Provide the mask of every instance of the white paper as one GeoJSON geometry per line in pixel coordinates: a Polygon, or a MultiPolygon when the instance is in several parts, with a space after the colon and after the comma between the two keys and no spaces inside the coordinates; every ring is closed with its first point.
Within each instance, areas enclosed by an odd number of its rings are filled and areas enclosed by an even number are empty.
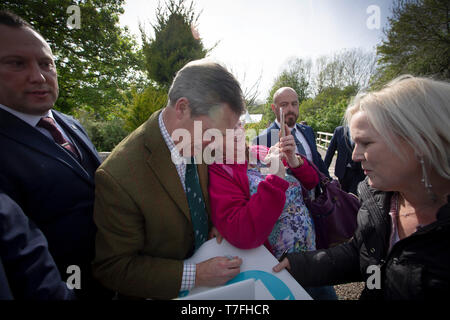
{"type": "MultiPolygon", "coordinates": [[[[231,245],[224,239],[221,244],[217,243],[216,239],[211,239],[203,244],[192,257],[184,262],[189,263],[196,264],[214,257],[221,256],[239,256],[243,261],[240,274],[230,281],[229,284],[251,279],[255,280],[254,286],[255,290],[254,298],[258,300],[309,300],[313,299],[307,293],[286,270],[276,273],[271,270],[278,262],[276,258],[263,246],[254,249],[246,250],[239,249],[231,245]]],[[[189,292],[189,296],[213,289],[208,287],[196,287],[189,292]]]]}
{"type": "Polygon", "coordinates": [[[198,293],[192,293],[183,298],[179,298],[179,300],[255,300],[255,280],[253,279],[246,280],[231,284],[202,291],[198,293]]]}

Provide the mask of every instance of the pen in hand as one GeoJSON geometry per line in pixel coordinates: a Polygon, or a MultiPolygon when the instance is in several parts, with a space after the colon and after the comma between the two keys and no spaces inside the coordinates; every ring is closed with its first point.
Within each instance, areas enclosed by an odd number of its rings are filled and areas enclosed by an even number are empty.
{"type": "Polygon", "coordinates": [[[284,260],[287,256],[288,252],[289,249],[288,249],[284,250],[284,251],[278,260],[280,262],[284,260]]]}

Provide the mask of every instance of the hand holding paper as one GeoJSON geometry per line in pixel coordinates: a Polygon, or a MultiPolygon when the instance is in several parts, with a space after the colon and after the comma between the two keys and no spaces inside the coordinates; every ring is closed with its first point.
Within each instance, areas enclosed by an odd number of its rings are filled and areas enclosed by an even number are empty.
{"type": "Polygon", "coordinates": [[[195,279],[196,286],[212,287],[216,286],[223,285],[240,273],[240,267],[242,263],[242,259],[238,258],[229,259],[224,256],[220,257],[211,258],[196,265],[196,281],[195,279]]]}
{"type": "Polygon", "coordinates": [[[282,261],[275,266],[273,267],[273,271],[277,273],[282,271],[282,270],[286,269],[290,270],[290,264],[288,259],[286,258],[285,257],[282,261]]]}
{"type": "MultiPolygon", "coordinates": [[[[229,286],[233,284],[251,279],[255,281],[254,287],[255,289],[254,299],[279,299],[283,300],[287,299],[310,300],[311,298],[305,291],[286,270],[281,270],[275,274],[272,269],[277,262],[276,258],[263,246],[254,249],[246,250],[239,249],[231,245],[224,239],[220,245],[213,239],[204,243],[190,259],[186,260],[187,263],[198,263],[199,266],[204,262],[212,263],[208,266],[211,267],[214,265],[212,261],[223,266],[231,266],[239,264],[239,267],[232,268],[233,272],[237,272],[236,276],[227,282],[226,289],[221,290],[221,286],[211,290],[211,287],[201,286],[201,283],[197,283],[196,287],[190,291],[186,298],[193,297],[194,300],[198,293],[201,299],[227,299],[230,295],[229,286]],[[237,257],[241,257],[230,261],[226,256],[237,257]],[[226,264],[224,260],[226,260],[231,264],[226,264]],[[205,292],[211,293],[205,296],[205,292]]],[[[248,300],[254,297],[247,297],[248,300]]]]}
{"type": "Polygon", "coordinates": [[[222,243],[223,237],[219,232],[216,227],[213,226],[209,234],[209,238],[208,239],[216,238],[218,244],[222,243]]]}

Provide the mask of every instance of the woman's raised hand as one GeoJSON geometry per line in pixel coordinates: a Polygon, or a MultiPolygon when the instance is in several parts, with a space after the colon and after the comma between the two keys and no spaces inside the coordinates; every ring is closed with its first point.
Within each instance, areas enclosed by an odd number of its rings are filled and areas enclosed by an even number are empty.
{"type": "Polygon", "coordinates": [[[290,132],[288,127],[285,123],[285,132],[289,133],[289,134],[283,137],[282,137],[280,133],[280,139],[278,144],[279,146],[280,151],[290,167],[294,168],[298,167],[303,164],[301,157],[297,157],[296,152],[296,145],[295,140],[293,136],[290,132]]]}

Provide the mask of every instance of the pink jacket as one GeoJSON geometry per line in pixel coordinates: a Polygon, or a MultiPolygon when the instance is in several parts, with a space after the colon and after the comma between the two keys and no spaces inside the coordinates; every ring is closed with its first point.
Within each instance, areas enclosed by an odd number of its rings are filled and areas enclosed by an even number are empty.
{"type": "MultiPolygon", "coordinates": [[[[251,196],[247,172],[247,163],[243,164],[213,164],[209,166],[209,192],[212,220],[213,224],[224,238],[233,245],[242,249],[249,249],[257,247],[265,243],[284,207],[286,199],[285,193],[289,186],[287,181],[275,175],[267,175],[265,180],[258,185],[257,192],[251,196]]],[[[304,164],[298,168],[291,169],[294,175],[306,189],[311,190],[319,183],[318,173],[309,164],[305,157],[304,164]]]]}

